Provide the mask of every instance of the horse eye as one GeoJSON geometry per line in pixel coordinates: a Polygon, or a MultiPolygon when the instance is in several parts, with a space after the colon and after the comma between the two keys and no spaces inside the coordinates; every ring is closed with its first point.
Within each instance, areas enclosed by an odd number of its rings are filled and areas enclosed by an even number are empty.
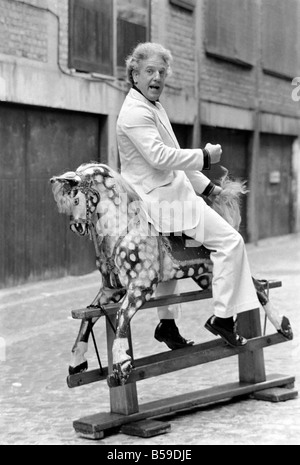
{"type": "Polygon", "coordinates": [[[78,206],[79,204],[79,200],[77,197],[74,201],[75,206],[78,206]]]}

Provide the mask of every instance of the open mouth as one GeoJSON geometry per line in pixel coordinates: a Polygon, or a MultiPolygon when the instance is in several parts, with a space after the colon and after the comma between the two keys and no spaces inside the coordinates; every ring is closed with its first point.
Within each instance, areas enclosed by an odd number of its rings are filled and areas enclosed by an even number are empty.
{"type": "Polygon", "coordinates": [[[160,86],[153,85],[148,87],[152,90],[159,91],[160,90],[160,86]]]}
{"type": "Polygon", "coordinates": [[[81,224],[82,223],[74,223],[70,225],[71,230],[76,234],[80,236],[84,236],[86,235],[88,231],[86,226],[81,224]]]}

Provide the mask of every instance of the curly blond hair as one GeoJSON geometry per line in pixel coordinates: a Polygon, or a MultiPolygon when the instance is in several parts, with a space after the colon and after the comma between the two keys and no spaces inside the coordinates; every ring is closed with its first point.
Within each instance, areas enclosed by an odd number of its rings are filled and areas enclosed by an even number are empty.
{"type": "Polygon", "coordinates": [[[149,59],[151,56],[155,55],[161,57],[167,66],[167,75],[170,75],[172,72],[171,66],[173,59],[171,51],[162,46],[161,44],[149,42],[140,43],[127,58],[126,60],[127,78],[129,83],[133,85],[134,84],[133,75],[132,75],[134,71],[138,71],[141,61],[149,59]]]}

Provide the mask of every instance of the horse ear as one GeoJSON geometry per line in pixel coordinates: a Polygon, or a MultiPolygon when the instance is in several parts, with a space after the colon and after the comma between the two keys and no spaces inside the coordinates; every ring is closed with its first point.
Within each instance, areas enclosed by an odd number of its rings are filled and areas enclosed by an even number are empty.
{"type": "Polygon", "coordinates": [[[72,186],[78,185],[81,181],[81,179],[79,175],[74,172],[68,172],[60,176],[52,177],[50,180],[51,183],[59,182],[64,183],[68,183],[72,186]]]}

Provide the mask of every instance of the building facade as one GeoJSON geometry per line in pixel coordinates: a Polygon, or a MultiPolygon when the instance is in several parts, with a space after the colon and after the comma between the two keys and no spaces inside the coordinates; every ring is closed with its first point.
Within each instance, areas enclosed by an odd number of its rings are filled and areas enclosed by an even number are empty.
{"type": "MultiPolygon", "coordinates": [[[[243,205],[242,234],[251,242],[263,238],[300,231],[300,153],[299,149],[300,119],[300,0],[161,0],[0,0],[0,207],[1,215],[0,238],[0,287],[43,278],[85,273],[95,269],[92,244],[76,237],[67,230],[67,219],[58,215],[49,184],[49,178],[66,170],[73,170],[83,162],[98,160],[118,169],[118,154],[115,132],[116,120],[128,89],[125,77],[124,59],[135,44],[148,40],[163,43],[174,55],[173,73],[168,82],[162,102],[166,108],[181,146],[204,146],[206,142],[221,143],[224,150],[223,163],[233,175],[248,180],[250,192],[243,205]]],[[[210,174],[213,180],[221,174],[216,168],[210,174]]]]}

